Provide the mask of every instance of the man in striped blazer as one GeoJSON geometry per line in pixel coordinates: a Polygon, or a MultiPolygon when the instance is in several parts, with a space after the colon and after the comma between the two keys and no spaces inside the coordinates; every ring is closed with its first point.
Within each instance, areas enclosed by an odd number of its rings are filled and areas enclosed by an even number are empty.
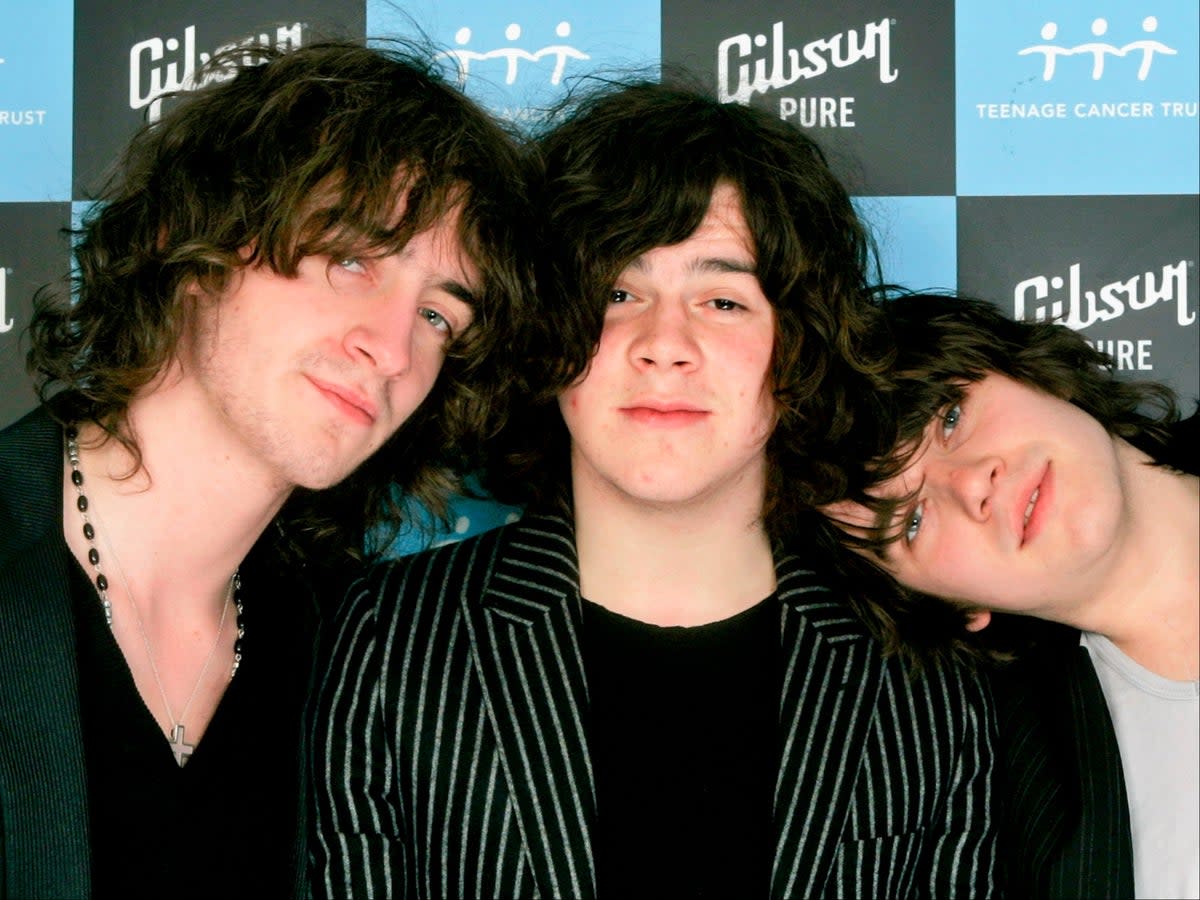
{"type": "Polygon", "coordinates": [[[868,241],[844,191],[811,141],[768,114],[656,84],[633,84],[595,94],[539,142],[545,173],[541,328],[525,335],[531,396],[513,423],[504,483],[521,488],[530,507],[521,521],[465,542],[377,568],[348,595],[314,712],[314,889],[318,896],[526,897],[655,896],[987,896],[993,894],[992,711],[982,683],[970,672],[935,659],[918,671],[903,655],[888,655],[849,597],[829,588],[807,557],[806,512],[859,476],[840,449],[873,427],[869,417],[849,418],[847,396],[868,391],[879,365],[869,348],[868,241]]]}

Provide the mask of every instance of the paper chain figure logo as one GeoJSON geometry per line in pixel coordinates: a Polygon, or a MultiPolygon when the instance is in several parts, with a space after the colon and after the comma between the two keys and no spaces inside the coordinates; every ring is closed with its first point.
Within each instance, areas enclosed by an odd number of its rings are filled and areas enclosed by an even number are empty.
{"type": "MultiPolygon", "coordinates": [[[[1176,50],[1152,37],[1132,41],[1120,47],[1097,41],[1083,43],[1073,47],[1065,47],[1047,43],[1027,47],[1018,51],[1018,55],[1043,54],[1045,59],[1042,76],[1043,81],[1049,81],[1054,77],[1058,58],[1077,55],[1091,55],[1093,61],[1091,78],[1098,81],[1104,74],[1105,63],[1108,56],[1122,57],[1140,51],[1142,55],[1137,78],[1144,82],[1148,76],[1155,54],[1176,55],[1176,50]]],[[[1041,38],[1048,42],[1054,40],[1058,33],[1058,23],[1046,21],[1040,32],[1041,38]]],[[[1103,37],[1108,31],[1108,20],[1098,17],[1092,22],[1091,33],[1097,38],[1103,37]]],[[[1140,24],[1144,33],[1151,36],[1157,29],[1159,24],[1156,16],[1146,16],[1140,24]]]]}
{"type": "MultiPolygon", "coordinates": [[[[459,49],[444,51],[437,56],[453,59],[457,67],[460,87],[467,81],[472,61],[503,59],[506,63],[505,84],[511,85],[516,81],[520,60],[536,63],[547,57],[553,57],[555,61],[549,84],[556,86],[560,84],[568,59],[587,60],[591,57],[577,48],[564,43],[552,44],[532,52],[516,46],[507,46],[484,52],[467,49],[465,45],[472,40],[472,30],[468,27],[462,27],[455,33],[455,42],[459,45],[459,49]]],[[[510,23],[505,30],[505,37],[510,43],[521,39],[522,29],[518,23],[510,23]]],[[[571,35],[571,24],[562,20],[555,28],[557,38],[566,39],[571,35]]]]}

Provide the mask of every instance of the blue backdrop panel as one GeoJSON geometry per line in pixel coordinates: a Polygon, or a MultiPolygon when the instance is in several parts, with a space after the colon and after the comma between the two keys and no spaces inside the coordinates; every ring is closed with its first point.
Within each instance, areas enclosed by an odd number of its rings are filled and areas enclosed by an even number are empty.
{"type": "Polygon", "coordinates": [[[1004,4],[960,3],[957,20],[957,75],[958,193],[963,195],[1196,193],[1198,186],[1200,68],[1196,65],[1200,8],[1193,0],[1162,0],[1153,4],[1074,2],[1067,0],[1020,0],[1004,4]]]}
{"type": "Polygon", "coordinates": [[[423,34],[442,48],[442,59],[470,95],[507,120],[521,122],[540,121],[543,111],[561,98],[564,90],[582,75],[650,64],[656,77],[660,38],[657,0],[610,0],[601,4],[584,0],[550,3],[539,0],[517,0],[500,4],[485,0],[424,0],[399,6],[385,0],[367,0],[367,31],[372,36],[423,34]]]}
{"type": "Polygon", "coordinates": [[[72,0],[41,0],[37,3],[0,0],[0,201],[63,201],[70,200],[72,111],[71,33],[74,10],[72,0]]]}
{"type": "Polygon", "coordinates": [[[864,219],[870,223],[876,241],[885,275],[891,283],[913,290],[950,290],[957,284],[956,205],[954,197],[926,197],[910,196],[857,198],[856,208],[864,219]]]}

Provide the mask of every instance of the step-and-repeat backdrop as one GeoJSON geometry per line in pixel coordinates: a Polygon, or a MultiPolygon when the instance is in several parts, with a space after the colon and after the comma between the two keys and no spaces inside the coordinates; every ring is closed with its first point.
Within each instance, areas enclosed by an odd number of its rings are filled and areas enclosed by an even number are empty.
{"type": "MultiPolygon", "coordinates": [[[[438,46],[448,73],[501,117],[532,124],[575,79],[593,72],[657,71],[660,64],[690,68],[725,101],[758,105],[811,131],[826,148],[875,233],[889,280],[915,289],[952,288],[991,299],[1015,317],[1061,319],[1111,355],[1123,376],[1164,380],[1191,402],[1200,394],[1200,361],[1196,259],[1200,252],[1200,9],[1194,0],[744,0],[728,3],[709,0],[419,0],[155,0],[0,0],[0,426],[32,406],[22,338],[35,288],[70,268],[69,243],[62,233],[93,195],[106,168],[136,128],[159,117],[162,92],[189,87],[196,69],[220,47],[263,44],[297,46],[327,35],[368,37],[422,33],[438,46]]],[[[473,511],[460,517],[456,531],[476,530],[473,511]]]]}

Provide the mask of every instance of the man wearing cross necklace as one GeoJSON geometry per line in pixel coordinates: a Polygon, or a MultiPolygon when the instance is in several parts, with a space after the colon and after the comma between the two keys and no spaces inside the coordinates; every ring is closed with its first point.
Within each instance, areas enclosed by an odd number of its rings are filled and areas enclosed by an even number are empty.
{"type": "Polygon", "coordinates": [[[175,98],[160,122],[138,134],[77,237],[75,283],[41,291],[31,327],[29,360],[43,403],[0,437],[0,896],[178,895],[279,897],[304,892],[302,719],[321,609],[317,606],[365,553],[373,524],[393,515],[394,485],[436,510],[483,435],[498,423],[511,377],[500,353],[524,318],[525,160],[507,133],[438,74],[429,53],[413,47],[325,43],[248,59],[243,51],[213,60],[195,92],[175,98]]]}

